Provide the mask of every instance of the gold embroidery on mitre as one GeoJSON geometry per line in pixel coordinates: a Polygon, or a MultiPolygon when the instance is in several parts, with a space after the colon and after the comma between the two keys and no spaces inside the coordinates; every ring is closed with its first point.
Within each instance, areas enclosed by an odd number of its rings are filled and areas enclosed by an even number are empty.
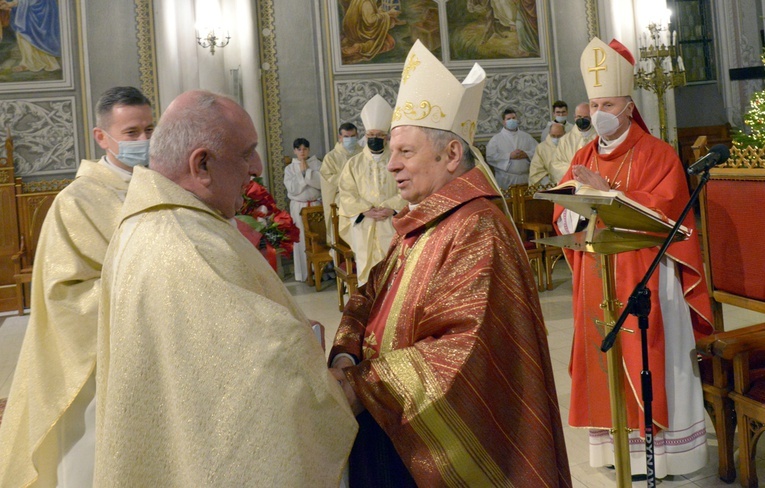
{"type": "Polygon", "coordinates": [[[415,109],[415,105],[411,102],[405,102],[403,107],[397,107],[396,112],[394,112],[393,120],[397,120],[404,116],[411,120],[422,120],[429,117],[434,122],[438,122],[446,116],[438,105],[432,105],[429,101],[425,100],[419,103],[419,110],[415,109]]]}
{"type": "Polygon", "coordinates": [[[461,127],[462,135],[465,136],[465,139],[472,142],[476,131],[476,121],[471,120],[467,120],[461,123],[461,127]]]}
{"type": "Polygon", "coordinates": [[[594,53],[595,61],[595,67],[588,67],[588,72],[595,72],[595,80],[594,87],[601,87],[602,85],[599,79],[599,71],[607,71],[607,66],[605,65],[606,57],[605,51],[601,48],[597,47],[593,49],[594,53]]]}
{"type": "Polygon", "coordinates": [[[404,84],[406,83],[413,72],[421,63],[417,57],[413,52],[409,57],[403,70],[402,75],[402,79],[401,83],[404,84]]]}
{"type": "Polygon", "coordinates": [[[401,119],[402,117],[402,112],[401,107],[399,107],[397,106],[393,112],[392,121],[395,122],[401,119]]]}

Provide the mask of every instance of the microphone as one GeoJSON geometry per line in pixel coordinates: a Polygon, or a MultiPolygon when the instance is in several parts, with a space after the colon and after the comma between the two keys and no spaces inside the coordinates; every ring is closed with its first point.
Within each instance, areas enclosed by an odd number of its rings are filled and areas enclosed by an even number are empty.
{"type": "Polygon", "coordinates": [[[726,162],[730,156],[730,150],[723,144],[719,144],[711,147],[708,154],[698,160],[688,167],[687,172],[690,175],[695,175],[708,170],[717,165],[726,162]]]}

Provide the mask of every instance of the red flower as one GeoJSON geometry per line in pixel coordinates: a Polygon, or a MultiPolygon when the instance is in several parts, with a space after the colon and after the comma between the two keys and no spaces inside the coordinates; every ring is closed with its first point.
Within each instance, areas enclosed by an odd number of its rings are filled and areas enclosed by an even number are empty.
{"type": "Polygon", "coordinates": [[[282,210],[277,210],[273,215],[273,220],[279,230],[285,231],[295,224],[290,214],[286,211],[282,210]]]}
{"type": "Polygon", "coordinates": [[[260,182],[253,180],[246,188],[244,196],[244,203],[239,212],[239,219],[248,226],[262,236],[262,241],[255,247],[264,248],[267,241],[277,253],[289,253],[293,251],[293,243],[299,241],[299,230],[288,212],[278,209],[273,197],[260,182]]]}
{"type": "Polygon", "coordinates": [[[248,186],[245,192],[245,196],[258,203],[258,206],[264,205],[270,209],[276,209],[276,202],[266,188],[253,180],[248,186]]]}

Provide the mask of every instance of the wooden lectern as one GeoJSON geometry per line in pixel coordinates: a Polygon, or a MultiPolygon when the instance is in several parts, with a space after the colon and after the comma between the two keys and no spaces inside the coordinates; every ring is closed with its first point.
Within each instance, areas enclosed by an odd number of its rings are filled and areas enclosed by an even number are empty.
{"type": "MultiPolygon", "coordinates": [[[[535,242],[599,255],[601,263],[601,278],[603,282],[603,302],[601,307],[604,311],[603,322],[607,331],[611,330],[619,317],[619,309],[624,305],[616,299],[614,264],[616,254],[662,245],[672,229],[674,222],[667,222],[655,213],[623,197],[604,191],[602,196],[552,193],[554,189],[534,194],[535,199],[549,200],[581,215],[589,217],[587,230],[567,235],[540,239],[535,242]]],[[[617,487],[631,487],[631,471],[628,440],[629,430],[626,424],[624,377],[620,339],[617,337],[613,347],[606,352],[608,380],[614,442],[614,456],[617,487]]],[[[689,232],[680,230],[677,240],[687,239],[689,232]]]]}

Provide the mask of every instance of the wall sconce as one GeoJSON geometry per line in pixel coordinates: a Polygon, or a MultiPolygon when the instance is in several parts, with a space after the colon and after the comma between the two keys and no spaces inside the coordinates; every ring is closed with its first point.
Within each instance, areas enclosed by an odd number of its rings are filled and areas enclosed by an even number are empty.
{"type": "Polygon", "coordinates": [[[204,48],[209,48],[212,56],[215,52],[215,48],[222,48],[229,44],[230,38],[228,31],[222,27],[212,28],[205,28],[197,29],[196,39],[199,45],[204,48]]]}

